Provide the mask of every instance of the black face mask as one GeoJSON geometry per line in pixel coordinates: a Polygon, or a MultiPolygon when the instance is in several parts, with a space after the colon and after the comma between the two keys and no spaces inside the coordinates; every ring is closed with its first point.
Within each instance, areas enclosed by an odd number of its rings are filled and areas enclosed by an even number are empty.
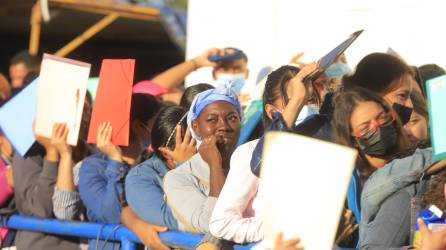
{"type": "Polygon", "coordinates": [[[398,115],[398,116],[402,123],[402,125],[404,125],[408,123],[410,119],[413,109],[409,107],[396,103],[394,103],[392,107],[398,115]]]}
{"type": "Polygon", "coordinates": [[[357,138],[358,145],[362,152],[368,155],[379,157],[385,156],[392,152],[395,148],[397,144],[397,131],[395,123],[393,123],[385,127],[377,128],[377,131],[368,138],[357,138]]]}

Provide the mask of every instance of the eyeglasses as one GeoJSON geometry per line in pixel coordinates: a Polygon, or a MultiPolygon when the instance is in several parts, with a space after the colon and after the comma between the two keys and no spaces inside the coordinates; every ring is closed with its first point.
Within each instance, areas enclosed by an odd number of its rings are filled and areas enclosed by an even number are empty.
{"type": "Polygon", "coordinates": [[[385,127],[390,125],[395,121],[396,117],[396,116],[395,112],[391,111],[387,112],[383,112],[379,114],[376,118],[371,120],[367,123],[363,124],[356,129],[356,130],[352,132],[352,135],[357,138],[368,138],[374,134],[378,129],[378,128],[385,127]]]}

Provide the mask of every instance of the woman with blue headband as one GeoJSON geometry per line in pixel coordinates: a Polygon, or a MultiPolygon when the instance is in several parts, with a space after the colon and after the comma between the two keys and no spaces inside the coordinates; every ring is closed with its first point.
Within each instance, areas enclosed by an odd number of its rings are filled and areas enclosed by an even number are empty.
{"type": "Polygon", "coordinates": [[[184,231],[205,233],[209,231],[209,220],[218,197],[223,186],[229,169],[231,155],[235,149],[239,138],[241,109],[237,95],[227,86],[222,88],[212,89],[200,93],[194,98],[187,117],[187,122],[191,130],[192,135],[198,144],[198,153],[177,168],[168,172],[164,178],[164,189],[168,204],[178,222],[180,230],[184,231]]]}

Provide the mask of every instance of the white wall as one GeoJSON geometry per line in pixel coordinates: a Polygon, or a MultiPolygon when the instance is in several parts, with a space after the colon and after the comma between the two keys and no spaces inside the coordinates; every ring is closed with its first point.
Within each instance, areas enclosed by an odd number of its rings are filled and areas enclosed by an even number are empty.
{"type": "MultiPolygon", "coordinates": [[[[232,46],[240,48],[248,54],[251,73],[250,82],[254,81],[260,68],[269,65],[276,67],[287,63],[291,57],[301,51],[305,52],[304,61],[317,60],[358,29],[366,29],[358,39],[346,52],[350,66],[354,67],[362,57],[372,52],[385,52],[390,47],[401,55],[409,64],[420,65],[427,63],[436,63],[446,68],[446,0],[335,0],[331,1],[317,0],[308,1],[296,0],[189,0],[187,53],[187,58],[193,57],[210,47],[221,47],[232,46]]],[[[187,78],[187,84],[211,81],[210,69],[196,71],[187,78]]]]}

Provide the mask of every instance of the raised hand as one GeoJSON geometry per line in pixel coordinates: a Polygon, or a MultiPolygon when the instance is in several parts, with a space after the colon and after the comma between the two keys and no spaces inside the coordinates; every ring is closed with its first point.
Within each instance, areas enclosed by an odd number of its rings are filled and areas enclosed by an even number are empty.
{"type": "Polygon", "coordinates": [[[224,54],[224,51],[222,49],[216,48],[210,48],[198,56],[191,60],[196,64],[196,68],[207,67],[205,66],[214,67],[218,64],[214,62],[212,62],[208,59],[209,57],[210,56],[220,54],[220,55],[224,54]]]}
{"type": "Polygon", "coordinates": [[[209,163],[208,164],[211,168],[222,167],[222,158],[217,146],[217,140],[216,136],[212,135],[212,136],[205,138],[204,139],[201,144],[198,150],[198,151],[205,162],[209,163]]]}
{"type": "Polygon", "coordinates": [[[302,68],[308,64],[306,63],[305,63],[300,60],[301,58],[304,54],[304,52],[301,52],[291,58],[290,63],[290,64],[294,64],[298,66],[300,68],[302,68]]]}
{"type": "Polygon", "coordinates": [[[440,231],[434,232],[430,231],[427,227],[422,219],[419,219],[418,222],[422,238],[422,243],[421,250],[441,250],[446,249],[446,229],[441,229],[440,231]]]}
{"type": "Polygon", "coordinates": [[[301,246],[299,246],[300,241],[301,240],[297,238],[284,241],[283,238],[283,233],[279,233],[275,240],[274,250],[303,250],[305,249],[301,246]]]}
{"type": "Polygon", "coordinates": [[[55,123],[53,129],[51,141],[52,146],[56,149],[61,157],[64,156],[70,156],[72,152],[72,147],[67,143],[67,139],[69,132],[69,130],[65,123],[55,123]]]}
{"type": "Polygon", "coordinates": [[[160,147],[159,150],[160,151],[170,157],[175,161],[177,162],[181,162],[185,161],[189,159],[195,154],[197,153],[196,145],[196,141],[191,136],[191,134],[189,128],[187,129],[185,134],[184,139],[182,139],[181,132],[181,126],[177,125],[176,128],[175,143],[175,147],[173,151],[171,150],[167,147],[160,147]]]}
{"type": "Polygon", "coordinates": [[[319,65],[315,62],[309,64],[304,66],[290,81],[288,86],[288,90],[289,98],[291,99],[295,98],[302,99],[306,102],[310,96],[312,84],[308,82],[304,83],[304,79],[312,73],[317,70],[318,66],[319,65]]]}
{"type": "Polygon", "coordinates": [[[96,143],[99,150],[103,153],[110,159],[121,162],[122,160],[122,156],[121,149],[117,146],[113,145],[111,141],[112,131],[112,127],[110,122],[104,122],[99,125],[97,135],[97,143],[96,143]]]}

